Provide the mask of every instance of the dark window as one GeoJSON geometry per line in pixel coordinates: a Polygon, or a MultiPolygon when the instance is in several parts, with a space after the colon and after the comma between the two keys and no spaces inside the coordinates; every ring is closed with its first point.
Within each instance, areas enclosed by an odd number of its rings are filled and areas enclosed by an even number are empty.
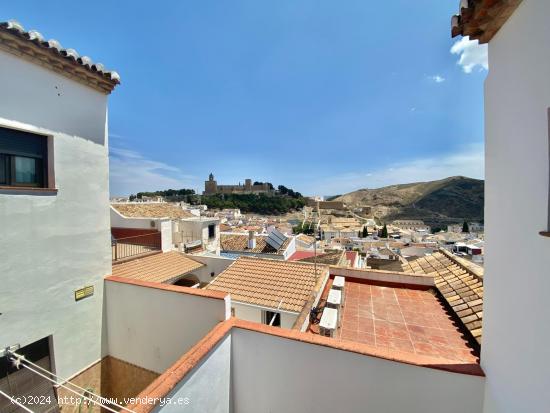
{"type": "Polygon", "coordinates": [[[43,187],[47,186],[47,138],[43,136],[33,134],[0,127],[0,185],[8,186],[31,187],[43,187]]]}
{"type": "Polygon", "coordinates": [[[216,226],[213,224],[208,226],[208,235],[209,239],[215,238],[215,234],[216,230],[215,231],[216,226]]]}
{"type": "Polygon", "coordinates": [[[279,327],[281,326],[280,313],[273,312],[269,311],[265,311],[264,314],[264,324],[279,327]]]}

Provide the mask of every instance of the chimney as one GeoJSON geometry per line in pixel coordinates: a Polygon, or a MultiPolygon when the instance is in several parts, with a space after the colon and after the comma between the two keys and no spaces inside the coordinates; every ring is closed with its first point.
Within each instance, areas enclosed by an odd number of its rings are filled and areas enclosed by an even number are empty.
{"type": "Polygon", "coordinates": [[[255,248],[256,246],[256,238],[255,231],[249,231],[248,244],[248,248],[251,249],[255,248]]]}

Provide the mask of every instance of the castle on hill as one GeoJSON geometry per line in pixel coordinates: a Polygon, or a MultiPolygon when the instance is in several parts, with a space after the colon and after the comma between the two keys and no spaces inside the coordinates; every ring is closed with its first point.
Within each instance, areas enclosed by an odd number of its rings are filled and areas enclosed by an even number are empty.
{"type": "Polygon", "coordinates": [[[268,183],[253,184],[251,179],[245,179],[244,185],[239,184],[237,185],[218,185],[217,181],[214,179],[214,175],[210,173],[209,178],[205,183],[205,188],[202,195],[225,194],[251,194],[270,193],[275,192],[268,183]]]}

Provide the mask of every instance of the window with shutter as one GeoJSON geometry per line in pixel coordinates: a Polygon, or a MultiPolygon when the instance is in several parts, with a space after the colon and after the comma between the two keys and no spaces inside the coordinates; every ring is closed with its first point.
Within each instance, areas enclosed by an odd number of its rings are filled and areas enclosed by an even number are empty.
{"type": "Polygon", "coordinates": [[[0,186],[25,187],[32,187],[43,188],[47,187],[47,137],[26,132],[5,128],[0,128],[0,186]]]}

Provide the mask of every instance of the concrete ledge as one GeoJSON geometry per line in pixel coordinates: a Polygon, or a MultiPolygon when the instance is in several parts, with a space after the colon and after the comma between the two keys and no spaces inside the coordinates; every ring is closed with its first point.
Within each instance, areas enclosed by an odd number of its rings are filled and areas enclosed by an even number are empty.
{"type": "Polygon", "coordinates": [[[357,269],[335,266],[330,266],[330,272],[331,276],[341,276],[353,278],[407,286],[435,287],[434,277],[430,275],[381,270],[365,269],[357,269]]]}
{"type": "Polygon", "coordinates": [[[180,286],[158,283],[144,281],[113,276],[106,276],[105,281],[132,285],[168,291],[214,299],[224,300],[229,294],[223,292],[217,291],[200,289],[180,286]]]}
{"type": "Polygon", "coordinates": [[[138,403],[127,407],[137,413],[147,413],[153,410],[158,400],[168,396],[172,389],[198,366],[234,328],[242,329],[286,339],[298,341],[308,344],[324,346],[338,350],[351,352],[395,362],[402,363],[460,374],[484,377],[484,372],[478,364],[457,364],[443,359],[399,351],[390,349],[382,350],[366,344],[347,341],[338,341],[330,338],[298,331],[280,328],[232,318],[217,325],[201,340],[136,397],[140,400],[151,400],[151,403],[138,403]]]}
{"type": "Polygon", "coordinates": [[[472,274],[482,281],[484,276],[484,269],[476,264],[465,259],[459,257],[453,254],[446,249],[440,248],[439,251],[440,252],[463,269],[472,274]]]}

